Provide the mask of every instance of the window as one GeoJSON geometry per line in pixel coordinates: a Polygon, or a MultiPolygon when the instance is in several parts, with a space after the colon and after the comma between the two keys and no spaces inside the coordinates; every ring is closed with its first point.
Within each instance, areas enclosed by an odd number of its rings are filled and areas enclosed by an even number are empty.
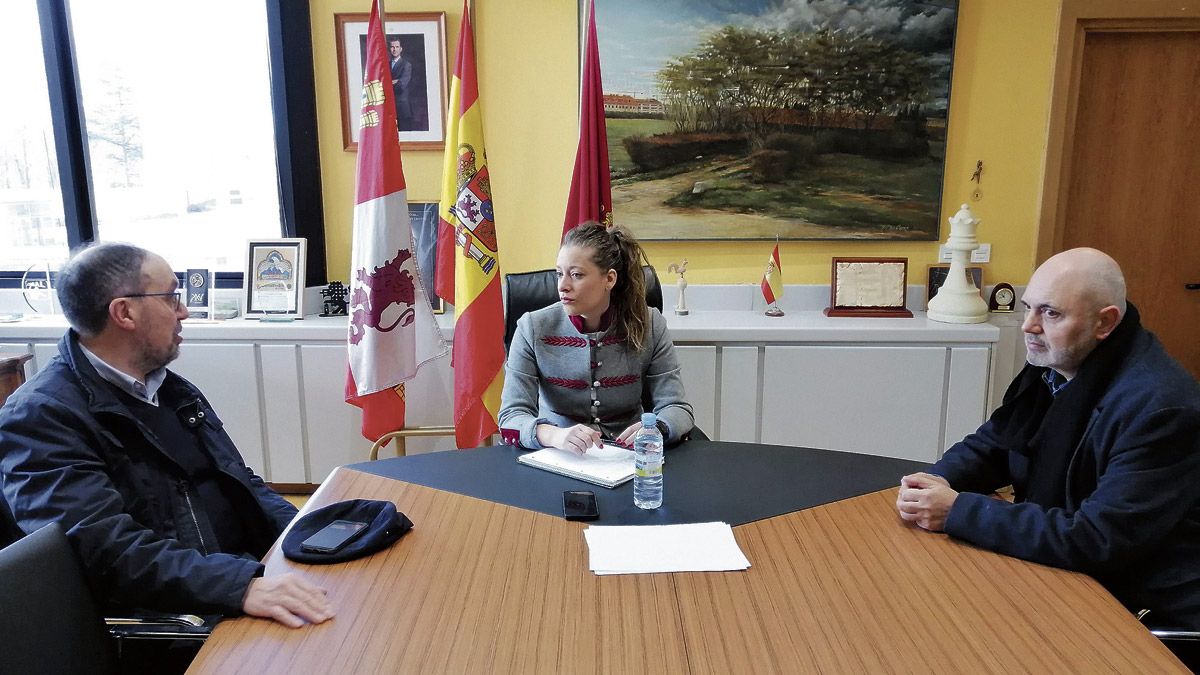
{"type": "Polygon", "coordinates": [[[87,135],[98,238],[133,242],[163,255],[175,269],[205,267],[219,271],[241,271],[247,239],[281,237],[270,84],[265,4],[239,0],[207,0],[203,3],[165,3],[148,0],[71,0],[71,21],[87,135]]]}
{"type": "Polygon", "coordinates": [[[46,74],[42,66],[42,49],[36,5],[28,2],[18,2],[5,7],[0,25],[0,63],[6,64],[0,71],[0,91],[5,92],[5,102],[0,107],[0,268],[22,272],[31,267],[63,260],[68,253],[68,242],[49,105],[46,74]],[[14,64],[34,64],[34,67],[18,67],[14,64]]]}
{"type": "Polygon", "coordinates": [[[282,0],[208,0],[203,3],[163,3],[150,0],[37,0],[0,8],[0,56],[9,64],[29,64],[24,73],[10,67],[0,74],[0,90],[14,94],[0,111],[0,284],[32,265],[59,264],[73,245],[94,239],[130,241],[162,254],[176,268],[209,267],[227,284],[240,284],[246,240],[298,235],[309,239],[308,279],[315,284],[325,283],[325,273],[308,4],[282,0]]]}

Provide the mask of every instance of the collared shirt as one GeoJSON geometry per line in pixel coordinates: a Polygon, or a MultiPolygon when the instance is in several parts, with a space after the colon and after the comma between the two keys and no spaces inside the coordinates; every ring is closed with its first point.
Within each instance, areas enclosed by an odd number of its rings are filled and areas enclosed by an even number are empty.
{"type": "Polygon", "coordinates": [[[143,383],[110,365],[80,343],[79,346],[84,355],[96,370],[99,376],[130,396],[154,406],[158,405],[158,391],[166,377],[167,371],[165,367],[161,367],[149,373],[143,383]]]}
{"type": "Polygon", "coordinates": [[[1052,396],[1056,396],[1071,382],[1052,368],[1048,368],[1042,375],[1043,380],[1049,389],[1052,396]]]}
{"type": "MultiPolygon", "coordinates": [[[[600,318],[599,327],[597,332],[606,332],[609,328],[615,315],[615,308],[611,305],[605,311],[600,318]]],[[[584,329],[584,318],[579,315],[568,315],[568,318],[571,323],[580,333],[586,334],[589,332],[584,329]]]]}

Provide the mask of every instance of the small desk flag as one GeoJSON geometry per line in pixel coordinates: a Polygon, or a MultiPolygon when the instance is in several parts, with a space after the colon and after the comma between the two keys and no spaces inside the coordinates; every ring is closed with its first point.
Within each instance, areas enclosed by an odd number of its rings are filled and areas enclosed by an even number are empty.
{"type": "Polygon", "coordinates": [[[360,117],[360,136],[357,159],[349,308],[350,320],[348,339],[349,366],[345,390],[346,401],[362,409],[362,434],[373,442],[387,432],[402,429],[406,421],[403,382],[415,376],[419,367],[447,351],[416,267],[393,96],[379,0],[374,0],[368,28],[360,117]]]}
{"type": "Polygon", "coordinates": [[[783,285],[778,242],[769,257],[761,284],[762,293],[768,305],[776,302],[783,294],[783,285]]]}

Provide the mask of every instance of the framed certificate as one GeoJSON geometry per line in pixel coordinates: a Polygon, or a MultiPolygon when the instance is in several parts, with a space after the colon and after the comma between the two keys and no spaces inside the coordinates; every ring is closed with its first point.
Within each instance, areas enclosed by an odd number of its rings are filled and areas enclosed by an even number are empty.
{"type": "Polygon", "coordinates": [[[905,301],[907,286],[907,258],[880,258],[876,257],[836,258],[832,258],[830,305],[823,311],[829,317],[892,317],[909,318],[913,313],[906,308],[905,301]]]}
{"type": "Polygon", "coordinates": [[[247,319],[260,319],[266,317],[303,318],[303,295],[305,276],[306,239],[300,238],[250,240],[247,245],[245,281],[244,313],[247,319]]]}

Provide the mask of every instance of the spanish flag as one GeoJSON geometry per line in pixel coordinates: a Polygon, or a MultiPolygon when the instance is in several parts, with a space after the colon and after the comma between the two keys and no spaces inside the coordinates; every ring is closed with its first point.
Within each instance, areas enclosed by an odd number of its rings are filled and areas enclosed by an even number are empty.
{"type": "Polygon", "coordinates": [[[783,293],[782,271],[780,260],[778,243],[777,242],[769,258],[761,284],[762,293],[768,305],[772,304],[782,297],[783,293]]]}
{"type": "Polygon", "coordinates": [[[496,432],[505,358],[503,339],[504,327],[497,240],[488,168],[484,144],[471,20],[465,0],[454,73],[451,83],[443,174],[435,287],[438,295],[453,300],[456,319],[453,342],[454,396],[454,423],[458,448],[473,448],[481,445],[486,437],[496,432]]]}

